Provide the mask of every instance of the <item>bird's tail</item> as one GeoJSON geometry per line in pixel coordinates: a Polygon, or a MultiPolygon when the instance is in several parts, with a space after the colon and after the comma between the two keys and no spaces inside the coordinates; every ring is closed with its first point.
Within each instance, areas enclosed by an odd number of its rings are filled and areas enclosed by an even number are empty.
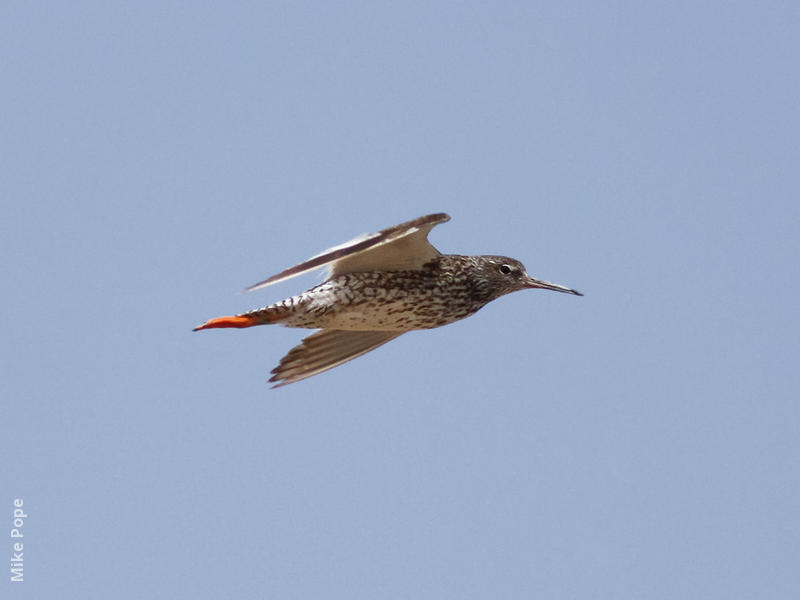
{"type": "Polygon", "coordinates": [[[211,319],[193,329],[195,331],[216,328],[242,328],[279,322],[287,318],[290,312],[285,307],[279,306],[271,306],[235,316],[225,316],[211,319]]]}

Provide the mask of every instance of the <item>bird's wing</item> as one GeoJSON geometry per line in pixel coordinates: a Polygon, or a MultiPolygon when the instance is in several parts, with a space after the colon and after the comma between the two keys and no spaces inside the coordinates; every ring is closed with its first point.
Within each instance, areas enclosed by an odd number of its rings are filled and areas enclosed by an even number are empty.
{"type": "Polygon", "coordinates": [[[415,270],[441,254],[427,240],[427,235],[434,226],[449,220],[449,215],[441,213],[424,216],[371,234],[365,234],[328,250],[250,287],[243,291],[249,292],[321,267],[330,267],[329,277],[346,273],[379,270],[415,270]]]}
{"type": "Polygon", "coordinates": [[[276,382],[275,388],[304,379],[332,368],[358,357],[390,341],[403,333],[402,331],[365,331],[321,330],[302,340],[301,344],[293,348],[289,352],[272,371],[270,382],[276,382]]]}

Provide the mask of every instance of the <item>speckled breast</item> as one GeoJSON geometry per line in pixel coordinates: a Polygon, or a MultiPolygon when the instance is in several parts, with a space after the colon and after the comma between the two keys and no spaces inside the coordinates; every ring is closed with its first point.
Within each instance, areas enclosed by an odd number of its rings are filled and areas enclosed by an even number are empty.
{"type": "Polygon", "coordinates": [[[392,271],[386,272],[354,273],[339,276],[285,301],[293,307],[292,316],[281,323],[290,327],[323,328],[350,330],[390,330],[401,331],[433,328],[447,324],[473,314],[485,303],[477,299],[468,279],[448,273],[444,274],[427,271],[392,271]]]}

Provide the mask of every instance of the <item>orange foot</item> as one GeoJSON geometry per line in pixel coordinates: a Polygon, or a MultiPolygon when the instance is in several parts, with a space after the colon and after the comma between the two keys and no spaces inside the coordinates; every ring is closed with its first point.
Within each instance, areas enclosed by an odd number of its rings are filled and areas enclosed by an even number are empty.
{"type": "Polygon", "coordinates": [[[197,331],[214,328],[244,328],[259,324],[255,318],[248,316],[224,316],[209,320],[206,322],[194,328],[193,331],[197,331]]]}

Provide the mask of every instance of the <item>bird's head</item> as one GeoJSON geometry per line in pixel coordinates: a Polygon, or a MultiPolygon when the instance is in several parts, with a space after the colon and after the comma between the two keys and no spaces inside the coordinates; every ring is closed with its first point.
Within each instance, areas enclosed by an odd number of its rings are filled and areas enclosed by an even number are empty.
{"type": "Polygon", "coordinates": [[[516,291],[533,288],[552,290],[579,296],[584,295],[573,289],[546,281],[538,279],[528,275],[523,264],[515,259],[502,256],[480,256],[479,266],[481,273],[487,282],[491,295],[495,298],[516,291]]]}

